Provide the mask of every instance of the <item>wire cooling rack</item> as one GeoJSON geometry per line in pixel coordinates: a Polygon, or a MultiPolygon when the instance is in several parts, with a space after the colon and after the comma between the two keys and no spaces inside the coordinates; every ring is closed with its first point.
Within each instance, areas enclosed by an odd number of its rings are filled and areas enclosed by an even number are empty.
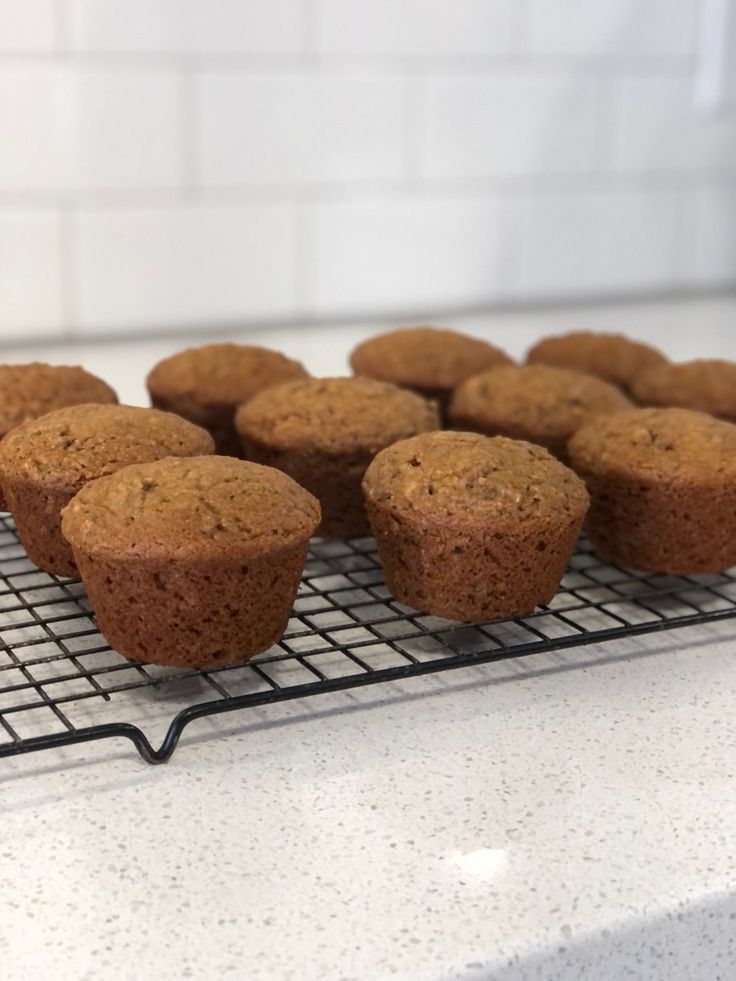
{"type": "Polygon", "coordinates": [[[393,601],[385,586],[372,539],[314,542],[287,631],[278,646],[244,665],[201,672],[131,663],[112,651],[98,632],[81,584],[41,573],[29,562],[17,538],[11,516],[0,514],[0,757],[111,737],[128,737],[150,764],[169,760],[185,727],[195,719],[231,711],[486,662],[517,657],[736,616],[736,573],[683,577],[638,574],[600,563],[582,539],[553,603],[524,618],[467,626],[420,614],[393,601]],[[156,727],[164,735],[157,749],[147,733],[156,727]]]}

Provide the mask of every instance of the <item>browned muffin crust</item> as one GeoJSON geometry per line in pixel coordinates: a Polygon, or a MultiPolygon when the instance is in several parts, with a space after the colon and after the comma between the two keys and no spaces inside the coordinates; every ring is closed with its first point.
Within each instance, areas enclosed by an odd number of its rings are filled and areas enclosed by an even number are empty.
{"type": "Polygon", "coordinates": [[[0,365],[0,435],[4,435],[26,420],[36,418],[56,409],[83,403],[117,403],[117,396],[113,389],[102,380],[78,366],[59,366],[42,363],[30,363],[15,365],[0,365]]]}
{"type": "MultiPolygon", "coordinates": [[[[26,420],[36,418],[56,409],[80,403],[117,403],[117,395],[105,382],[78,366],[54,366],[44,363],[35,362],[30,364],[0,365],[0,438],[26,420]]],[[[9,509],[4,496],[0,491],[0,512],[9,509]]]]}
{"type": "Polygon", "coordinates": [[[266,649],[278,640],[286,626],[305,561],[308,541],[320,521],[319,503],[282,472],[231,458],[214,456],[164,460],[131,466],[86,485],[62,512],[62,531],[70,542],[100,628],[107,641],[126,658],[162,664],[202,667],[234,663],[266,649]]]}
{"type": "Polygon", "coordinates": [[[622,335],[591,332],[574,332],[568,334],[544,338],[530,349],[527,358],[529,364],[545,364],[555,367],[572,369],[599,377],[628,391],[635,376],[643,369],[651,365],[666,362],[665,356],[655,348],[622,335]]]}
{"type": "Polygon", "coordinates": [[[704,414],[680,409],[638,409],[598,418],[583,426],[568,444],[572,466],[586,481],[592,500],[587,529],[597,554],[604,560],[632,568],[664,573],[687,574],[723,571],[736,563],[736,426],[704,414]]]}
{"type": "Polygon", "coordinates": [[[437,399],[442,407],[447,402],[452,390],[468,377],[494,365],[513,364],[512,360],[502,351],[488,342],[452,330],[422,326],[400,329],[378,335],[359,344],[350,355],[350,364],[355,374],[369,377],[412,389],[427,397],[437,399]]]}
{"type": "Polygon", "coordinates": [[[367,534],[369,529],[361,487],[362,478],[369,463],[378,451],[398,440],[423,432],[439,428],[439,416],[435,406],[412,392],[368,378],[344,378],[311,379],[283,384],[264,391],[238,410],[235,423],[242,439],[244,456],[259,463],[275,467],[289,474],[318,498],[322,508],[322,522],[317,533],[325,537],[351,537],[367,534]]]}
{"type": "Polygon", "coordinates": [[[565,462],[567,442],[582,424],[595,416],[632,407],[631,402],[618,388],[590,375],[542,365],[494,368],[468,379],[454,393],[449,412],[450,421],[458,428],[529,441],[545,447],[565,462]]]}
{"type": "Polygon", "coordinates": [[[705,412],[731,421],[736,420],[736,363],[723,360],[701,360],[675,364],[666,363],[653,365],[637,374],[632,383],[632,393],[639,402],[646,405],[665,407],[680,407],[705,412]]]}
{"type": "Polygon", "coordinates": [[[61,533],[60,511],[86,482],[108,475],[130,464],[151,461],[170,456],[196,456],[214,452],[213,440],[206,431],[175,415],[157,410],[121,405],[90,404],[67,407],[25,422],[0,441],[0,482],[14,517],[19,535],[30,559],[40,568],[58,575],[75,576],[77,572],[70,547],[61,533]]]}
{"type": "Polygon", "coordinates": [[[153,404],[159,408],[172,411],[209,430],[215,440],[218,453],[239,456],[239,440],[234,428],[234,415],[237,408],[268,387],[291,380],[309,377],[306,369],[298,362],[276,351],[255,346],[226,343],[218,343],[184,350],[158,363],[147,376],[147,384],[153,404]]]}
{"type": "Polygon", "coordinates": [[[363,484],[367,507],[389,589],[400,602],[426,612],[458,620],[473,621],[522,615],[553,598],[574,546],[588,505],[586,489],[576,475],[540,447],[499,437],[491,438],[471,433],[435,432],[399,442],[378,454],[368,469],[363,484]]]}

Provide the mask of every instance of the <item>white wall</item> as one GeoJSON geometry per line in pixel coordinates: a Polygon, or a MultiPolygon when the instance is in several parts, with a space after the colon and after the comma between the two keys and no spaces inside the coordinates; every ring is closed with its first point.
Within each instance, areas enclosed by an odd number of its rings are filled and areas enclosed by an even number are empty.
{"type": "Polygon", "coordinates": [[[400,312],[501,302],[703,287],[736,282],[736,117],[695,111],[691,97],[699,0],[0,0],[0,335],[6,338],[164,329],[184,325],[400,312]]]}

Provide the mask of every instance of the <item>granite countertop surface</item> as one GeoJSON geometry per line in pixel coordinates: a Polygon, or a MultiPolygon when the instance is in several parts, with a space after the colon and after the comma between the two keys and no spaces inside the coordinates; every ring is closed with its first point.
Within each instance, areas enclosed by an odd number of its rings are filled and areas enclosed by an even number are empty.
{"type": "MultiPolygon", "coordinates": [[[[252,978],[257,979],[574,979],[731,979],[736,961],[736,708],[736,620],[502,662],[206,719],[191,725],[168,766],[147,767],[127,744],[110,741],[0,760],[0,972],[4,979],[252,978]]],[[[519,353],[542,333],[585,327],[622,330],[666,347],[673,357],[736,356],[736,300],[716,299],[442,318],[519,353]]],[[[7,360],[80,361],[116,384],[124,401],[144,402],[143,375],[158,358],[182,346],[182,338],[77,344],[3,352],[7,360]]],[[[346,351],[372,327],[347,326],[242,332],[242,338],[286,348],[317,374],[344,373],[346,351]]]]}

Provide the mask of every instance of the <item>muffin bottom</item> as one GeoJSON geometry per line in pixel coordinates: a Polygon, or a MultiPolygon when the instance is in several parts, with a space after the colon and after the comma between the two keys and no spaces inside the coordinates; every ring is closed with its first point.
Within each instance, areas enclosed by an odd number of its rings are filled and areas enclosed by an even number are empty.
{"type": "Polygon", "coordinates": [[[154,408],[173,413],[207,430],[213,438],[216,455],[242,458],[239,434],[235,431],[234,419],[237,407],[231,405],[211,406],[206,407],[185,398],[163,398],[159,396],[151,396],[151,403],[154,408]]]}
{"type": "Polygon", "coordinates": [[[581,474],[585,479],[592,499],[586,527],[596,555],[603,561],[628,568],[665,574],[680,575],[720,572],[736,565],[736,488],[723,488],[671,482],[667,484],[625,477],[581,474]]]}
{"type": "Polygon", "coordinates": [[[308,544],[307,540],[264,555],[242,560],[184,560],[176,559],[114,558],[75,550],[75,557],[100,630],[111,647],[129,660],[188,668],[220,667],[245,660],[271,647],[283,634],[290,616],[306,557],[308,544]]]}
{"type": "Polygon", "coordinates": [[[4,487],[9,509],[13,516],[19,538],[29,558],[39,569],[60,577],[78,578],[78,571],[71,548],[61,532],[61,509],[67,505],[78,490],[79,486],[50,486],[25,479],[5,478],[4,487]]]}
{"type": "Polygon", "coordinates": [[[369,500],[367,507],[387,585],[397,601],[420,611],[453,620],[472,622],[515,617],[532,612],[537,606],[549,603],[555,595],[576,543],[584,515],[567,515],[554,525],[534,523],[524,530],[483,529],[479,530],[430,522],[400,514],[369,500]]]}
{"type": "Polygon", "coordinates": [[[371,534],[361,485],[366,470],[372,459],[371,454],[356,454],[349,456],[336,456],[313,451],[300,452],[295,450],[283,451],[272,449],[256,441],[243,437],[242,442],[242,454],[247,460],[278,469],[289,475],[319,500],[322,511],[322,521],[315,534],[323,538],[360,537],[371,534]]]}

